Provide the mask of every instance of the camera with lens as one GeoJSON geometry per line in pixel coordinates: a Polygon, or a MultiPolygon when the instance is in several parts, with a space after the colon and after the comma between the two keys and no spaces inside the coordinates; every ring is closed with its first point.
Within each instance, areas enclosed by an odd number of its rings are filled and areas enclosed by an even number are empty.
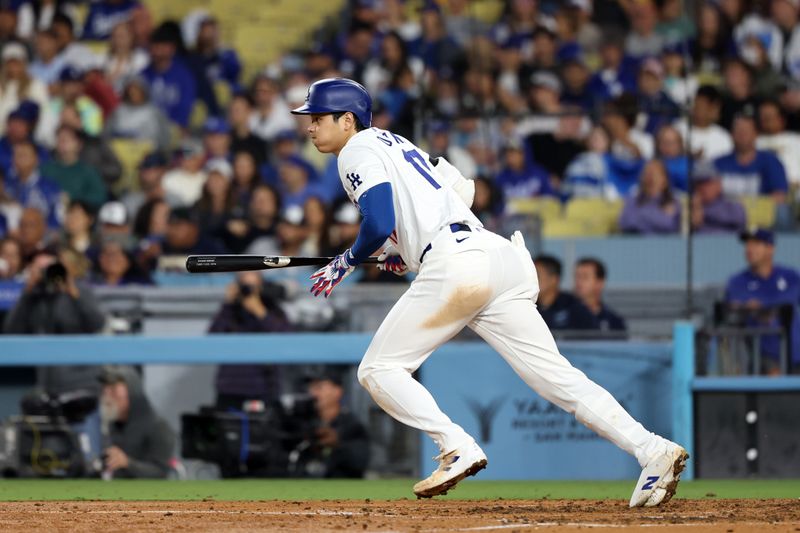
{"type": "Polygon", "coordinates": [[[96,410],[98,401],[96,395],[89,391],[76,391],[59,395],[49,395],[45,393],[36,393],[25,396],[21,401],[22,415],[11,417],[0,426],[0,469],[4,477],[36,477],[67,478],[82,477],[92,473],[92,465],[87,461],[85,452],[88,445],[88,437],[74,430],[73,425],[83,422],[87,416],[96,410]]]}
{"type": "Polygon", "coordinates": [[[284,477],[299,476],[304,470],[303,452],[310,447],[313,442],[318,420],[314,399],[307,395],[284,395],[281,400],[267,404],[259,401],[249,402],[248,410],[221,410],[210,407],[203,407],[198,414],[185,414],[181,415],[182,457],[192,459],[198,459],[218,465],[223,478],[252,476],[265,477],[284,477]]]}
{"type": "Polygon", "coordinates": [[[35,293],[43,296],[54,295],[61,291],[65,284],[68,276],[66,268],[60,261],[56,261],[47,266],[42,273],[42,277],[34,288],[35,293]]]}

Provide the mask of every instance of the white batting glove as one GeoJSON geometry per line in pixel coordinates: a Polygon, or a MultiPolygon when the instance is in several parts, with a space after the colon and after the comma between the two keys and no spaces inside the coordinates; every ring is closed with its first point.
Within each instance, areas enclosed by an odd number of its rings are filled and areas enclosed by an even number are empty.
{"type": "Polygon", "coordinates": [[[512,235],[510,239],[513,245],[524,248],[526,247],[523,235],[521,233],[518,229],[512,235]]]}
{"type": "Polygon", "coordinates": [[[408,273],[408,267],[393,245],[388,245],[378,257],[378,268],[381,270],[392,273],[399,276],[403,276],[408,273]]]}

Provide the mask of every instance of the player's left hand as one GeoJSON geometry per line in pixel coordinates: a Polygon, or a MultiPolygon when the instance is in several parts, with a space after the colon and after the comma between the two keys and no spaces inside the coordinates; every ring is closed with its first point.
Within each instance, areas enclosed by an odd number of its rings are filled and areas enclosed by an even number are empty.
{"type": "Polygon", "coordinates": [[[408,273],[408,268],[404,261],[392,244],[389,244],[378,257],[378,268],[381,270],[392,273],[399,276],[403,276],[408,273]]]}
{"type": "Polygon", "coordinates": [[[341,254],[337,256],[328,264],[314,273],[310,278],[315,281],[310,290],[316,296],[323,294],[327,298],[335,287],[354,270],[356,266],[351,264],[354,260],[351,250],[347,249],[341,254]]]}

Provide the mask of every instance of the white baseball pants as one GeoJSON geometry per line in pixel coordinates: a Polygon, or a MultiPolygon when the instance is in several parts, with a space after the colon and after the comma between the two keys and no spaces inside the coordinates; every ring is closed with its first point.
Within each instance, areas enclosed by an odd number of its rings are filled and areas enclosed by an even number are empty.
{"type": "MultiPolygon", "coordinates": [[[[376,333],[358,369],[358,378],[379,406],[400,422],[423,431],[432,437],[442,452],[449,452],[474,439],[442,412],[429,392],[411,375],[435,349],[450,339],[465,326],[469,326],[499,352],[521,378],[539,395],[575,415],[579,421],[633,456],[643,467],[648,458],[663,450],[665,440],[648,431],[628,414],[607,391],[589,379],[560,354],[552,335],[535,306],[538,289],[537,275],[528,250],[486,230],[452,233],[446,228],[437,236],[425,258],[417,277],[389,313],[376,333]]],[[[455,368],[453,379],[459,379],[455,368]]]]}

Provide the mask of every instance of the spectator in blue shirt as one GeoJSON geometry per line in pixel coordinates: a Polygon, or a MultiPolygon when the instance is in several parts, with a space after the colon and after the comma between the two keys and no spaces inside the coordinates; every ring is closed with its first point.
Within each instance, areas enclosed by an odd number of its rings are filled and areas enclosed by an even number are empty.
{"type": "Polygon", "coordinates": [[[47,29],[38,32],[35,39],[35,58],[29,67],[29,71],[34,78],[38,79],[44,83],[50,88],[59,81],[59,76],[66,65],[63,56],[58,53],[58,40],[55,31],[51,29],[47,29]]]}
{"type": "Polygon", "coordinates": [[[562,62],[561,73],[564,82],[564,86],[561,96],[561,103],[565,105],[575,106],[586,112],[592,112],[597,98],[592,92],[589,86],[590,76],[590,72],[582,56],[578,54],[566,59],[562,62]]]}
{"type": "MultiPolygon", "coordinates": [[[[773,232],[765,229],[755,229],[741,234],[741,239],[745,244],[745,258],[748,264],[748,268],[728,280],[725,299],[732,307],[751,311],[747,324],[751,326],[779,326],[779,320],[774,310],[777,306],[788,305],[793,307],[792,319],[789,335],[789,358],[796,372],[800,367],[800,308],[800,275],[796,270],[775,264],[774,259],[775,245],[773,232]]],[[[780,337],[766,334],[761,340],[762,362],[765,366],[764,371],[770,374],[779,373],[780,337]]]]}
{"type": "Polygon", "coordinates": [[[626,92],[633,92],[636,88],[636,78],[632,63],[629,59],[625,58],[623,44],[617,36],[608,36],[603,42],[601,49],[601,66],[590,79],[589,86],[590,91],[602,102],[616,98],[626,92]]]}
{"type": "Polygon", "coordinates": [[[602,331],[626,331],[627,327],[624,319],[610,308],[603,301],[603,292],[605,287],[606,273],[605,265],[598,259],[590,257],[583,257],[576,262],[574,273],[574,288],[576,295],[596,319],[597,328],[602,331]]]}
{"type": "Polygon", "coordinates": [[[242,68],[241,63],[235,50],[221,46],[219,36],[219,23],[214,17],[207,17],[200,23],[194,54],[202,65],[202,71],[211,84],[220,81],[227,83],[232,93],[237,93],[241,91],[240,76],[242,68]]]}
{"type": "Polygon", "coordinates": [[[307,165],[302,159],[297,156],[289,156],[278,163],[278,189],[281,195],[283,206],[285,208],[296,206],[302,207],[308,198],[314,196],[321,196],[319,193],[319,187],[311,183],[307,165]]]}
{"type": "Polygon", "coordinates": [[[614,182],[609,162],[611,156],[609,152],[610,144],[609,135],[602,126],[594,126],[587,137],[586,145],[587,151],[580,154],[567,167],[561,189],[562,195],[565,199],[575,197],[594,197],[615,200],[619,198],[620,194],[614,182]]]}
{"type": "Polygon", "coordinates": [[[679,108],[667,95],[663,89],[664,68],[657,58],[648,58],[641,65],[638,78],[638,95],[639,111],[647,117],[643,128],[647,133],[654,134],[663,126],[672,123],[680,114],[679,108]]]}
{"type": "MultiPolygon", "coordinates": [[[[39,112],[38,105],[28,100],[22,102],[19,108],[9,114],[6,125],[5,135],[0,140],[0,172],[7,174],[10,170],[12,165],[13,149],[13,145],[20,142],[32,142],[33,133],[39,112]]],[[[37,153],[40,163],[44,163],[49,159],[49,155],[46,149],[41,146],[35,145],[37,153]]]]}
{"type": "Polygon", "coordinates": [[[152,101],[165,113],[170,120],[184,128],[188,127],[189,120],[194,102],[196,98],[196,84],[195,77],[187,65],[177,55],[177,46],[171,31],[162,26],[155,30],[150,38],[150,47],[151,63],[142,73],[143,77],[149,82],[152,101]]]}
{"type": "Polygon", "coordinates": [[[82,40],[89,40],[104,41],[108,39],[114,27],[121,22],[128,21],[132,16],[134,10],[140,6],[139,0],[101,0],[90,3],[89,11],[83,29],[82,40]]]}
{"type": "Polygon", "coordinates": [[[641,175],[638,193],[627,198],[620,219],[620,229],[626,233],[653,234],[665,234],[676,233],[680,230],[681,212],[680,204],[675,198],[670,187],[665,167],[660,160],[651,160],[645,166],[641,175]]]}
{"type": "Polygon", "coordinates": [[[734,148],[733,152],[715,160],[715,165],[722,177],[723,189],[726,195],[737,197],[765,195],[770,196],[779,204],[785,203],[788,187],[785,170],[781,162],[773,153],[756,149],[756,141],[758,133],[755,117],[748,115],[738,115],[733,121],[733,136],[734,148]]]}
{"type": "Polygon", "coordinates": [[[539,287],[539,291],[536,304],[543,319],[551,330],[586,330],[597,329],[597,322],[595,318],[579,299],[572,294],[560,289],[562,267],[561,263],[557,258],[546,255],[540,255],[535,258],[535,264],[539,287]]]}
{"type": "Polygon", "coordinates": [[[510,141],[506,146],[503,152],[503,167],[496,177],[495,181],[497,186],[502,190],[506,199],[523,198],[528,198],[537,196],[552,195],[553,191],[550,184],[550,176],[544,168],[527,158],[521,142],[517,141],[510,141]]]}
{"type": "Polygon", "coordinates": [[[51,180],[41,175],[39,167],[39,160],[34,146],[30,141],[17,143],[13,148],[13,162],[12,169],[5,182],[5,193],[22,206],[38,209],[46,215],[48,228],[55,229],[60,226],[62,217],[61,208],[61,200],[62,192],[59,186],[51,180]]]}
{"type": "Polygon", "coordinates": [[[689,157],[684,153],[684,143],[681,135],[675,127],[667,125],[660,127],[656,135],[656,154],[658,158],[662,160],[666,168],[671,186],[676,189],[686,193],[688,189],[689,157]]]}
{"type": "Polygon", "coordinates": [[[463,63],[463,53],[457,42],[447,34],[443,15],[437,3],[433,1],[426,1],[422,8],[421,18],[422,36],[411,45],[412,54],[421,58],[427,67],[433,71],[439,71],[442,67],[449,66],[457,70],[463,63]]]}

